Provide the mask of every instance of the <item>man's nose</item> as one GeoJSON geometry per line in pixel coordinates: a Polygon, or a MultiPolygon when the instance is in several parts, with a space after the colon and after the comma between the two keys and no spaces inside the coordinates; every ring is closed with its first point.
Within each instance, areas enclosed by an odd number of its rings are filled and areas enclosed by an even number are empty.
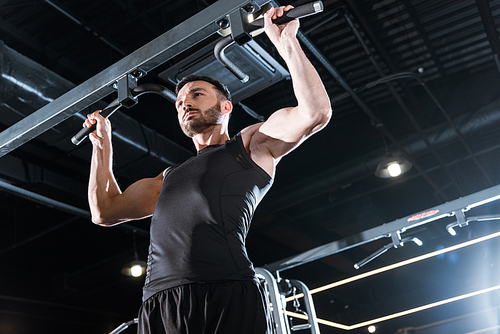
{"type": "Polygon", "coordinates": [[[189,108],[193,106],[192,100],[188,97],[183,101],[184,109],[189,108]]]}

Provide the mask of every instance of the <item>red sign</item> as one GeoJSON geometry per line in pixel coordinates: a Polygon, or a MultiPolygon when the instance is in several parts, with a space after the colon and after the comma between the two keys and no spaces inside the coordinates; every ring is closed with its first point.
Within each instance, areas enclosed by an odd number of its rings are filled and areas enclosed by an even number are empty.
{"type": "Polygon", "coordinates": [[[421,219],[424,218],[431,216],[439,212],[439,210],[435,209],[437,210],[432,210],[424,212],[417,214],[414,215],[409,218],[408,217],[408,222],[416,221],[421,219]]]}

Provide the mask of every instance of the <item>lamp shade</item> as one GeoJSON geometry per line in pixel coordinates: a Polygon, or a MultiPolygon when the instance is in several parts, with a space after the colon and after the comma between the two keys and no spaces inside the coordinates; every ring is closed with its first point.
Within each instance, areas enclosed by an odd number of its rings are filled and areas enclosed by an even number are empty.
{"type": "Polygon", "coordinates": [[[380,178],[389,178],[398,176],[408,171],[412,166],[410,162],[404,158],[400,157],[395,157],[391,155],[393,154],[388,154],[384,160],[379,163],[375,172],[375,175],[380,178]]]}

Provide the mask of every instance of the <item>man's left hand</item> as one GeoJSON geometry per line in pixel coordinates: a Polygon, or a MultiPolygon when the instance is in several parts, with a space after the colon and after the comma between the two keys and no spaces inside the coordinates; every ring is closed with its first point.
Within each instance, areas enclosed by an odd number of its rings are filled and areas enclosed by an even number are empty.
{"type": "Polygon", "coordinates": [[[279,50],[284,40],[290,38],[290,37],[295,38],[297,32],[300,25],[298,19],[293,20],[289,22],[283,24],[277,25],[272,22],[272,20],[282,16],[287,11],[295,7],[289,5],[276,8],[272,8],[264,14],[264,25],[265,31],[267,35],[271,41],[279,50]]]}

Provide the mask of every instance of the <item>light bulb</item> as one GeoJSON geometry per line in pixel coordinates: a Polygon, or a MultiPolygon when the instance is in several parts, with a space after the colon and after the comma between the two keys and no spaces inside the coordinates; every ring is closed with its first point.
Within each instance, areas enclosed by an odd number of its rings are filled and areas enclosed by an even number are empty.
{"type": "Polygon", "coordinates": [[[138,263],[130,268],[130,274],[134,277],[140,277],[142,274],[142,268],[138,263]]]}
{"type": "Polygon", "coordinates": [[[401,173],[401,168],[399,164],[399,163],[396,162],[391,164],[387,167],[387,169],[391,177],[395,177],[400,175],[401,173]]]}
{"type": "Polygon", "coordinates": [[[368,332],[370,333],[374,333],[376,331],[376,327],[372,325],[368,327],[368,332]]]}

